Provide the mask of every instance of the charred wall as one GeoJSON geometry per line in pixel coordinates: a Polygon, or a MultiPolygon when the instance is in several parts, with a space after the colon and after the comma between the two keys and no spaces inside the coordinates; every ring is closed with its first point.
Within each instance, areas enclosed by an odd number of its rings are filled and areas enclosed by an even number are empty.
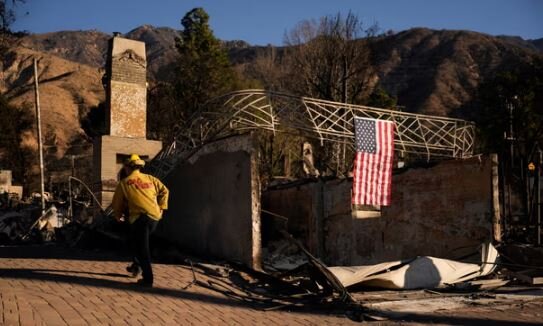
{"type": "Polygon", "coordinates": [[[225,139],[206,145],[191,157],[189,161],[180,165],[164,180],[170,191],[169,207],[157,231],[158,235],[190,251],[200,254],[209,255],[234,261],[239,261],[255,269],[260,269],[260,189],[257,168],[257,159],[251,135],[245,135],[225,139]]]}
{"type": "Polygon", "coordinates": [[[393,177],[393,204],[382,209],[380,218],[359,218],[353,220],[354,239],[358,242],[352,258],[353,262],[388,260],[426,255],[447,258],[458,258],[462,253],[464,248],[473,248],[485,241],[491,241],[493,220],[492,162],[489,156],[459,160],[445,161],[431,168],[412,169],[393,177]]]}
{"type": "Polygon", "coordinates": [[[457,258],[465,248],[474,248],[482,242],[492,240],[493,211],[492,163],[490,157],[475,157],[470,159],[445,161],[430,168],[410,169],[393,176],[392,206],[382,208],[381,212],[363,211],[351,211],[351,180],[319,181],[284,189],[271,190],[263,194],[263,209],[289,217],[289,231],[300,235],[309,249],[330,265],[358,265],[426,255],[448,258],[457,258]]]}

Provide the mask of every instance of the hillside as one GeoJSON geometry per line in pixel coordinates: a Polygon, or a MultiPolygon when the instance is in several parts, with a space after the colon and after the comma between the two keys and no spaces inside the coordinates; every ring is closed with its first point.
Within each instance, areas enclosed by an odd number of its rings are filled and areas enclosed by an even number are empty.
{"type": "MultiPolygon", "coordinates": [[[[541,40],[526,41],[513,37],[497,37],[466,31],[434,30],[419,28],[377,38],[374,50],[374,63],[378,76],[378,83],[388,92],[398,98],[398,104],[404,107],[405,111],[456,117],[472,117],[477,108],[474,104],[477,89],[481,82],[514,64],[531,62],[535,57],[541,57],[541,40]]],[[[4,80],[0,87],[15,104],[33,103],[32,72],[32,57],[40,58],[40,87],[42,114],[50,170],[58,170],[61,174],[69,166],[68,157],[72,154],[81,158],[76,164],[89,167],[88,157],[91,153],[91,139],[81,127],[89,112],[106,98],[101,82],[108,41],[111,36],[97,31],[66,31],[60,32],[26,36],[20,39],[17,47],[5,57],[4,80]]],[[[177,54],[173,43],[178,32],[170,28],[159,28],[145,25],[128,32],[125,37],[146,42],[149,81],[164,79],[177,54]]],[[[264,48],[251,46],[243,41],[224,42],[235,66],[252,62],[264,48]]],[[[35,146],[35,136],[27,135],[24,145],[35,146]]]]}
{"type": "Polygon", "coordinates": [[[381,85],[390,93],[398,97],[398,103],[405,107],[407,111],[435,115],[465,118],[480,83],[512,65],[531,62],[536,56],[541,57],[542,53],[528,47],[518,45],[518,39],[510,40],[479,33],[466,31],[434,30],[418,28],[406,31],[380,39],[376,47],[376,65],[381,85]]]}
{"type": "MultiPolygon", "coordinates": [[[[104,68],[108,43],[111,35],[94,30],[92,31],[63,31],[54,33],[38,34],[29,35],[21,38],[19,42],[20,46],[60,57],[72,61],[98,68],[104,68]]],[[[123,37],[145,42],[146,46],[149,80],[160,80],[166,78],[169,66],[176,59],[175,39],[178,35],[178,31],[167,27],[155,27],[148,25],[143,25],[128,32],[123,37]]],[[[225,41],[224,44],[229,51],[233,62],[254,60],[256,48],[243,41],[225,41]]]]}
{"type": "Polygon", "coordinates": [[[107,34],[94,30],[90,31],[65,31],[41,34],[31,34],[20,39],[19,43],[20,47],[28,48],[37,51],[57,56],[67,60],[95,67],[103,67],[105,63],[105,57],[107,49],[107,42],[111,36],[107,34]]]}
{"type": "Polygon", "coordinates": [[[539,51],[543,52],[543,38],[538,39],[532,40],[530,41],[539,51]]]}
{"type": "MultiPolygon", "coordinates": [[[[381,86],[391,94],[398,97],[398,103],[408,111],[447,116],[451,115],[461,117],[469,105],[480,82],[513,64],[530,62],[534,56],[543,56],[542,48],[543,39],[525,41],[519,37],[503,36],[494,37],[490,35],[467,31],[435,30],[418,28],[379,38],[375,50],[375,64],[381,86]]],[[[70,31],[26,36],[21,41],[21,46],[101,69],[104,65],[109,35],[95,31],[70,31]]],[[[166,78],[171,64],[177,56],[174,44],[177,31],[170,28],[157,28],[147,24],[128,32],[124,37],[146,42],[148,66],[148,79],[152,81],[166,78]]],[[[234,64],[243,64],[253,61],[261,51],[262,47],[253,47],[242,41],[230,41],[225,43],[234,64]]]]}
{"type": "MultiPolygon", "coordinates": [[[[81,122],[85,119],[90,110],[104,100],[105,96],[101,82],[102,72],[97,68],[66,60],[56,56],[20,47],[7,54],[9,58],[5,67],[4,74],[6,89],[0,89],[16,105],[23,105],[34,116],[34,98],[33,57],[38,59],[40,102],[45,157],[48,174],[53,179],[61,178],[70,172],[70,155],[76,155],[82,177],[89,178],[92,149],[90,140],[81,126],[81,122]]],[[[36,133],[27,132],[23,137],[22,146],[37,151],[37,140],[36,133]]],[[[38,166],[32,168],[34,174],[38,173],[38,166]]],[[[38,179],[36,179],[33,185],[37,186],[38,179]]]]}

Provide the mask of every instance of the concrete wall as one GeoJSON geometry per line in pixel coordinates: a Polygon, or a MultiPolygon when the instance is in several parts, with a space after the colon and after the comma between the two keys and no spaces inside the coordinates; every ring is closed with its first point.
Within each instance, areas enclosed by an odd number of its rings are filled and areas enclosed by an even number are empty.
{"type": "Polygon", "coordinates": [[[23,199],[23,187],[21,186],[17,186],[12,184],[12,171],[10,170],[0,170],[0,194],[9,193],[15,193],[17,194],[19,199],[23,199]]]}
{"type": "Polygon", "coordinates": [[[260,269],[261,259],[260,216],[260,186],[258,176],[257,156],[253,139],[249,134],[225,139],[206,145],[186,163],[179,166],[164,180],[170,191],[169,207],[155,234],[173,242],[185,249],[193,252],[241,262],[254,269],[260,269]]]}
{"type": "Polygon", "coordinates": [[[463,252],[454,250],[461,247],[474,247],[484,241],[492,240],[493,195],[492,180],[492,165],[489,157],[475,158],[463,160],[446,161],[429,168],[411,169],[393,176],[392,205],[384,208],[380,211],[351,211],[351,180],[318,181],[291,188],[269,191],[263,194],[263,209],[289,217],[289,228],[292,232],[301,234],[309,250],[331,265],[358,265],[412,257],[420,255],[429,255],[447,258],[455,258],[463,252]],[[297,226],[306,224],[305,230],[314,225],[314,229],[308,232],[297,226]],[[315,245],[315,240],[323,245],[315,245]],[[287,198],[293,199],[290,203],[287,198]]]}
{"type": "Polygon", "coordinates": [[[0,194],[4,193],[5,192],[9,192],[9,189],[12,184],[12,171],[10,170],[0,170],[0,194]]]}

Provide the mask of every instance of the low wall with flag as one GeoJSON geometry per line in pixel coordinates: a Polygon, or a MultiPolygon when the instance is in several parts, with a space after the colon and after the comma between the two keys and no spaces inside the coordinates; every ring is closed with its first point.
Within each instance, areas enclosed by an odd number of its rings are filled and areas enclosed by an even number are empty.
{"type": "Polygon", "coordinates": [[[293,187],[268,191],[263,194],[262,209],[288,217],[288,230],[303,240],[310,251],[330,265],[359,265],[420,256],[432,256],[446,258],[457,258],[485,241],[492,241],[493,212],[492,161],[487,155],[468,159],[445,161],[430,167],[408,169],[393,176],[391,205],[376,211],[351,211],[351,180],[316,181],[293,187]]]}
{"type": "MultiPolygon", "coordinates": [[[[392,194],[392,202],[390,206],[382,207],[380,218],[355,218],[352,222],[355,244],[351,259],[353,263],[364,262],[373,262],[420,256],[430,256],[455,259],[474,249],[484,241],[493,241],[493,207],[492,162],[490,156],[478,156],[469,159],[444,161],[432,167],[411,169],[393,177],[392,194]]],[[[333,235],[329,240],[333,241],[333,235]]]]}
{"type": "Polygon", "coordinates": [[[207,144],[191,157],[187,162],[176,167],[164,181],[170,192],[169,207],[157,229],[157,235],[178,245],[183,249],[196,253],[243,263],[251,268],[260,269],[261,259],[260,226],[260,187],[258,175],[258,162],[253,139],[251,134],[227,138],[207,144]]]}

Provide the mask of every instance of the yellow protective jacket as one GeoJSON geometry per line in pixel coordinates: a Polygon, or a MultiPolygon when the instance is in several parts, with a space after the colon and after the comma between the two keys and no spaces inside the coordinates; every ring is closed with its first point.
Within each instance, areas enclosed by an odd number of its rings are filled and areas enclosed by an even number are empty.
{"type": "Polygon", "coordinates": [[[162,218],[162,210],[168,209],[168,201],[169,191],[165,185],[158,179],[150,175],[142,173],[138,170],[134,170],[129,176],[121,180],[117,186],[113,197],[112,206],[116,218],[120,219],[127,207],[129,214],[128,221],[132,224],[142,213],[146,214],[151,218],[158,221],[162,218]]]}

